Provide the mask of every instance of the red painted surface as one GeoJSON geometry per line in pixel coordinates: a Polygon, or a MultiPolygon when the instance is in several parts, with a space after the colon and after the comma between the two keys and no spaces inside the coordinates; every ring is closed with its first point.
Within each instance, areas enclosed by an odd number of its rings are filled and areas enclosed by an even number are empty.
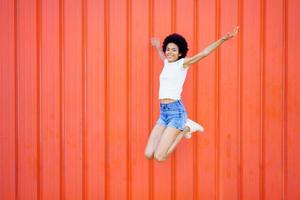
{"type": "Polygon", "coordinates": [[[217,0],[213,1],[193,0],[140,1],[134,0],[0,0],[0,86],[1,90],[0,109],[0,199],[140,199],[205,199],[232,200],[275,199],[300,200],[300,159],[299,155],[300,111],[300,61],[299,57],[300,43],[299,1],[269,0],[217,0]],[[144,150],[150,132],[159,115],[158,104],[158,78],[162,64],[149,42],[152,35],[162,39],[171,32],[178,32],[185,36],[189,43],[189,56],[193,55],[230,30],[237,24],[241,27],[238,37],[230,41],[190,69],[184,88],[183,99],[190,118],[200,122],[205,126],[206,134],[197,134],[190,140],[183,140],[169,159],[164,164],[146,160],[144,150]]]}

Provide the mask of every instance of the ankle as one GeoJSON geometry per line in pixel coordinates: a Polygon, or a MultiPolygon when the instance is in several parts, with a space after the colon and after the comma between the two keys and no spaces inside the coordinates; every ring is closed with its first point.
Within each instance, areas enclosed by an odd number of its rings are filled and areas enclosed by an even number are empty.
{"type": "Polygon", "coordinates": [[[189,126],[185,126],[184,132],[186,133],[190,132],[190,127],[189,126]]]}

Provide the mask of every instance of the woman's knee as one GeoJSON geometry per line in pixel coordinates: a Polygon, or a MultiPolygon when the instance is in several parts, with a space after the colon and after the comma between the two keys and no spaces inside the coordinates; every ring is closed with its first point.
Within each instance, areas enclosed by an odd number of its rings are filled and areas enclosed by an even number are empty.
{"type": "Polygon", "coordinates": [[[148,159],[153,159],[153,152],[150,151],[146,149],[144,155],[145,153],[145,157],[148,159]]]}
{"type": "Polygon", "coordinates": [[[155,153],[154,156],[155,160],[159,162],[163,162],[166,161],[167,157],[167,154],[157,153],[155,153]]]}

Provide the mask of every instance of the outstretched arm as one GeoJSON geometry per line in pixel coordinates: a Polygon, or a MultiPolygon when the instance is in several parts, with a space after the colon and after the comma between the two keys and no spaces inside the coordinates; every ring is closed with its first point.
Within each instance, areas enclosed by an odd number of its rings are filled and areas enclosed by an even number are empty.
{"type": "Polygon", "coordinates": [[[208,55],[216,49],[216,48],[229,39],[230,39],[237,35],[239,28],[240,27],[236,27],[232,32],[228,32],[228,33],[218,40],[211,44],[199,53],[194,56],[193,56],[189,58],[185,58],[184,65],[183,63],[184,68],[188,68],[191,64],[193,64],[197,62],[208,55]]]}
{"type": "Polygon", "coordinates": [[[156,49],[158,54],[159,54],[160,59],[163,61],[165,59],[165,55],[161,47],[160,46],[160,41],[156,38],[151,38],[151,43],[154,48],[155,46],[155,50],[156,49]]]}

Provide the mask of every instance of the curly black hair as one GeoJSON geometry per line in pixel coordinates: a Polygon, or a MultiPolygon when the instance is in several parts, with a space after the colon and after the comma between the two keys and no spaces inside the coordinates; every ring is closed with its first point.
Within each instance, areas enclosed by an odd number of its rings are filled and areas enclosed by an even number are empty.
{"type": "Polygon", "coordinates": [[[169,35],[164,39],[162,47],[164,52],[166,51],[167,46],[169,43],[173,43],[177,45],[179,49],[179,53],[181,54],[178,59],[185,58],[188,51],[188,46],[187,42],[184,37],[179,34],[175,33],[169,35]]]}

